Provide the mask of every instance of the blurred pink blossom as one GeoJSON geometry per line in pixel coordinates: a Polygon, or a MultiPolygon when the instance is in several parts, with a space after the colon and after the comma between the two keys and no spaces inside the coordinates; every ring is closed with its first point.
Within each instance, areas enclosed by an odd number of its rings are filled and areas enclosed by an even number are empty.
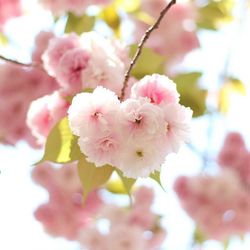
{"type": "Polygon", "coordinates": [[[22,13],[21,1],[19,0],[0,0],[0,32],[3,28],[5,23],[10,19],[21,15],[22,13]]]}

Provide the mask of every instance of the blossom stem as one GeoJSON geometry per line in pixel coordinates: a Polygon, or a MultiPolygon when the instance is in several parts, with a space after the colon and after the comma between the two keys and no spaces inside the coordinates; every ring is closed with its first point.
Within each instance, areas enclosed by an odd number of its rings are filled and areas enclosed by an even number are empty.
{"type": "Polygon", "coordinates": [[[123,83],[123,87],[121,91],[121,92],[120,100],[122,101],[123,100],[125,95],[125,91],[127,87],[131,72],[136,63],[142,52],[144,45],[149,38],[152,32],[158,28],[162,20],[171,7],[175,4],[177,0],[171,0],[161,12],[158,18],[154,24],[146,31],[141,40],[139,44],[136,52],[125,75],[124,81],[123,83]]]}
{"type": "Polygon", "coordinates": [[[18,66],[25,67],[31,67],[40,69],[44,71],[44,70],[41,65],[33,63],[23,63],[9,58],[3,57],[5,56],[0,55],[0,60],[14,64],[18,66]]]}

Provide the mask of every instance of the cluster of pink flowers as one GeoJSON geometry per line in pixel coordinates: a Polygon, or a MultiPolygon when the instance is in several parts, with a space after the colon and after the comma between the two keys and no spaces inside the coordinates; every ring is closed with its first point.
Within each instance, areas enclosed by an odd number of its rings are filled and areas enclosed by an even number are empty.
{"type": "Polygon", "coordinates": [[[0,136],[0,140],[4,143],[15,145],[18,141],[23,139],[27,141],[33,146],[36,144],[35,140],[26,124],[26,117],[29,106],[32,101],[46,94],[52,93],[58,86],[55,80],[39,69],[31,68],[25,68],[8,63],[0,64],[0,136]]]}
{"type": "Polygon", "coordinates": [[[22,14],[21,1],[19,0],[0,0],[0,31],[1,31],[5,23],[11,18],[16,17],[22,14]]]}
{"type": "Polygon", "coordinates": [[[80,233],[79,240],[84,249],[93,250],[153,250],[159,249],[163,242],[166,234],[159,224],[159,217],[154,213],[153,213],[151,208],[154,196],[152,190],[146,187],[140,187],[135,193],[135,202],[131,208],[127,209],[113,205],[105,205],[101,208],[99,219],[104,219],[109,221],[109,227],[105,233],[101,232],[97,225],[83,229],[80,233]]]}
{"type": "Polygon", "coordinates": [[[39,0],[42,5],[47,9],[51,11],[54,15],[59,16],[65,14],[65,12],[72,12],[76,15],[80,15],[84,13],[87,7],[91,5],[103,5],[107,4],[111,2],[110,0],[39,0]]]}
{"type": "Polygon", "coordinates": [[[36,219],[42,223],[47,233],[53,236],[57,236],[64,237],[70,240],[76,240],[79,234],[79,230],[93,223],[93,219],[101,206],[102,202],[97,191],[91,193],[83,205],[82,193],[82,189],[75,165],[65,165],[57,169],[48,164],[43,164],[36,167],[33,171],[32,176],[35,182],[47,189],[49,193],[49,199],[48,203],[41,205],[35,212],[36,219]]]}
{"type": "Polygon", "coordinates": [[[56,78],[64,92],[68,94],[75,94],[86,88],[94,88],[100,85],[110,89],[120,95],[121,88],[128,59],[128,53],[126,47],[122,45],[117,41],[109,40],[101,36],[94,32],[88,32],[90,33],[85,33],[80,37],[72,33],[63,37],[58,37],[50,39],[48,46],[42,57],[43,58],[44,66],[48,73],[56,78]]]}
{"type": "Polygon", "coordinates": [[[224,142],[224,144],[219,154],[218,158],[218,162],[222,169],[229,169],[233,171],[239,176],[241,180],[246,186],[250,187],[250,153],[247,149],[244,140],[240,134],[232,132],[228,134],[224,142]]]}
{"type": "Polygon", "coordinates": [[[73,133],[79,137],[78,142],[82,152],[86,155],[88,161],[93,162],[98,167],[108,164],[115,166],[121,170],[125,176],[134,178],[141,177],[147,177],[156,170],[160,170],[167,154],[178,151],[182,143],[187,141],[189,135],[190,123],[193,111],[179,104],[179,95],[176,89],[176,84],[165,76],[156,74],[151,76],[147,76],[133,85],[130,97],[121,103],[116,94],[108,89],[99,86],[91,93],[80,93],[75,96],[68,111],[70,125],[73,133]]]}
{"type": "Polygon", "coordinates": [[[199,228],[204,232],[206,237],[224,241],[233,235],[241,235],[250,231],[250,197],[248,192],[242,185],[238,177],[232,172],[228,172],[224,171],[220,175],[214,176],[179,177],[175,184],[175,189],[181,201],[182,206],[186,211],[196,222],[199,228]]]}
{"type": "Polygon", "coordinates": [[[182,206],[187,212],[197,223],[201,230],[205,233],[207,237],[220,240],[224,240],[233,235],[240,235],[250,231],[250,196],[249,192],[250,176],[249,152],[246,147],[243,139],[241,135],[237,133],[229,133],[226,138],[218,157],[218,162],[223,170],[218,175],[212,176],[180,177],[177,180],[175,184],[175,189],[181,201],[182,206]]]}
{"type": "MultiPolygon", "coordinates": [[[[196,19],[195,9],[193,5],[189,3],[185,3],[178,4],[173,6],[161,23],[158,30],[155,31],[150,38],[147,44],[147,46],[151,48],[156,52],[166,57],[167,63],[174,62],[181,59],[189,52],[199,47],[199,41],[195,31],[195,17],[196,19]]],[[[166,0],[143,0],[141,10],[145,12],[154,18],[158,18],[160,11],[166,6],[167,2],[166,0]]],[[[135,20],[135,30],[134,34],[136,39],[136,42],[140,41],[141,37],[149,26],[141,21],[135,20]]]]}

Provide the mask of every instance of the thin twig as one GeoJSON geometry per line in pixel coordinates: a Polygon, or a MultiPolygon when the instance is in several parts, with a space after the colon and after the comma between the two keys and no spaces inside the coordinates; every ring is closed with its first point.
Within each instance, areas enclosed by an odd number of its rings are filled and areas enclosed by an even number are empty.
{"type": "Polygon", "coordinates": [[[14,64],[18,66],[32,68],[30,67],[35,68],[45,71],[44,70],[42,66],[42,65],[34,63],[24,63],[11,59],[5,57],[1,55],[0,56],[0,60],[14,64]]]}
{"type": "Polygon", "coordinates": [[[167,5],[161,12],[158,18],[154,24],[146,31],[141,40],[139,44],[136,52],[125,75],[124,81],[123,83],[123,87],[121,91],[121,95],[120,99],[121,101],[123,100],[125,95],[125,91],[127,87],[131,72],[137,61],[142,52],[142,50],[146,41],[147,41],[151,34],[154,30],[158,29],[159,26],[162,20],[171,7],[175,4],[176,4],[176,0],[171,0],[167,5]]]}

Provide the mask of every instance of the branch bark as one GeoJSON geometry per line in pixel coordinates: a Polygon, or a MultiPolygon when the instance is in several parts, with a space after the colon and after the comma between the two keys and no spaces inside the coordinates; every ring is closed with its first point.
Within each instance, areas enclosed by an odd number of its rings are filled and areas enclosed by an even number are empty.
{"type": "Polygon", "coordinates": [[[158,28],[162,20],[171,7],[175,4],[177,0],[171,0],[161,12],[158,18],[154,24],[146,31],[141,40],[139,44],[136,52],[125,75],[124,81],[123,83],[123,87],[121,91],[121,93],[120,100],[123,101],[125,95],[125,91],[127,87],[131,72],[141,54],[143,49],[144,45],[149,38],[152,32],[158,28]]]}
{"type": "Polygon", "coordinates": [[[18,66],[27,67],[34,67],[39,69],[44,70],[41,65],[32,63],[24,63],[11,59],[5,57],[1,55],[0,56],[0,60],[14,64],[18,66]]]}

